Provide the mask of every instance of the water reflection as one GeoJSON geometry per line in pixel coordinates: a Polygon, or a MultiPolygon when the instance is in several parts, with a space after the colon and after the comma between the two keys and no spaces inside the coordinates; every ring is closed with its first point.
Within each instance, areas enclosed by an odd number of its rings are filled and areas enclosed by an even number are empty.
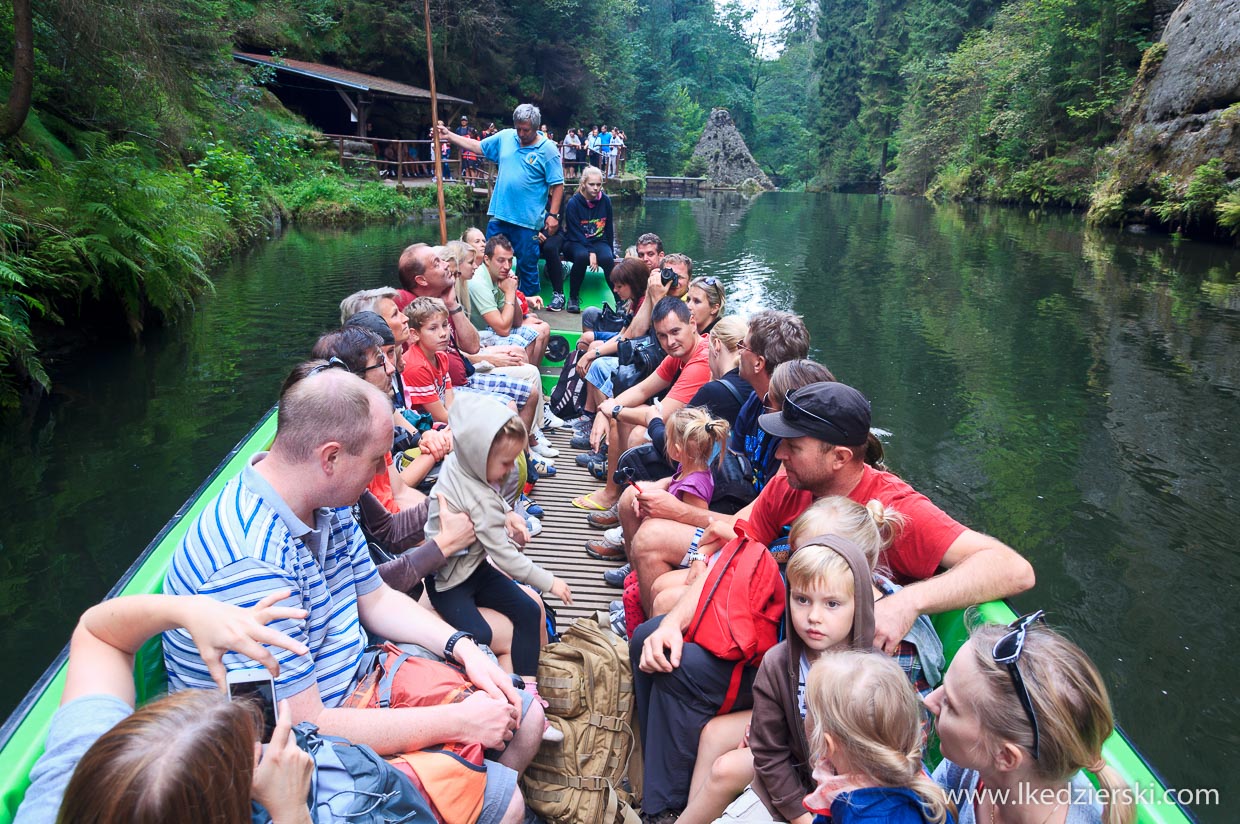
{"type": "MultiPolygon", "coordinates": [[[[860,196],[812,196],[773,193],[751,200],[653,201],[617,210],[618,237],[625,246],[646,230],[660,233],[668,250],[689,253],[696,273],[719,275],[729,282],[729,310],[787,307],[805,316],[816,356],[872,398],[894,468],[959,518],[1010,543],[1034,561],[1040,583],[1017,607],[1041,606],[1090,651],[1112,684],[1120,721],[1174,785],[1240,789],[1224,765],[1240,748],[1240,717],[1235,704],[1237,669],[1224,654],[1231,629],[1240,624],[1232,524],[1240,485],[1237,390],[1240,385],[1240,256],[1231,249],[1083,229],[1076,217],[860,196]]],[[[0,521],[0,633],[10,706],[51,657],[83,607],[103,594],[141,547],[271,401],[283,372],[335,318],[338,298],[354,288],[394,282],[395,252],[414,239],[432,239],[429,226],[348,233],[294,232],[239,259],[220,276],[218,294],[182,325],[153,336],[141,347],[99,348],[58,369],[58,393],[37,422],[4,432],[0,453],[8,469],[0,521]]]]}

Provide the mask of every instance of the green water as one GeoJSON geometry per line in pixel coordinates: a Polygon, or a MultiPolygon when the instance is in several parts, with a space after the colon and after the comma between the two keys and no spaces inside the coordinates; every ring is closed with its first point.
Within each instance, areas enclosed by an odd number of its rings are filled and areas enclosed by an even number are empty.
{"type": "MultiPolygon", "coordinates": [[[[1074,215],[1035,216],[1008,209],[943,207],[893,198],[772,194],[747,202],[731,194],[694,201],[654,201],[618,211],[619,237],[626,243],[648,230],[695,259],[695,271],[728,280],[730,309],[788,308],[805,316],[816,356],[871,398],[893,467],[959,519],[1010,544],[1029,556],[1038,573],[1037,589],[1016,599],[1017,610],[1041,607],[1088,649],[1107,677],[1121,724],[1173,786],[1220,788],[1224,808],[1198,809],[1203,820],[1226,820],[1240,785],[1227,766],[1240,751],[1239,665],[1227,663],[1225,644],[1240,620],[1236,594],[1240,568],[1233,531],[1240,483],[1240,254],[1229,248],[1085,230],[1074,215]]],[[[217,274],[218,291],[184,321],[133,344],[94,347],[55,367],[56,392],[35,417],[0,433],[0,619],[0,711],[9,711],[66,640],[79,612],[105,593],[146,543],[272,402],[284,373],[335,320],[338,299],[354,289],[395,282],[395,256],[407,242],[434,239],[433,227],[411,226],[350,232],[294,231],[233,261],[217,274]]]]}

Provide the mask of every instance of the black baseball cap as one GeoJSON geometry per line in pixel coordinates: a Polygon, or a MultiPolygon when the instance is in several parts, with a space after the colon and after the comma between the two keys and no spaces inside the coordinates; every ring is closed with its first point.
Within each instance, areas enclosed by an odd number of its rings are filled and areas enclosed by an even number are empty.
{"type": "Polygon", "coordinates": [[[394,335],[389,325],[383,317],[372,311],[363,311],[355,314],[346,321],[345,326],[356,326],[367,329],[379,335],[382,340],[382,345],[391,345],[395,343],[394,335]]]}
{"type": "Polygon", "coordinates": [[[838,382],[821,382],[808,385],[792,391],[786,396],[781,412],[762,414],[758,421],[760,428],[769,434],[779,438],[811,437],[833,445],[860,446],[867,442],[871,421],[871,404],[857,389],[838,382]]]}

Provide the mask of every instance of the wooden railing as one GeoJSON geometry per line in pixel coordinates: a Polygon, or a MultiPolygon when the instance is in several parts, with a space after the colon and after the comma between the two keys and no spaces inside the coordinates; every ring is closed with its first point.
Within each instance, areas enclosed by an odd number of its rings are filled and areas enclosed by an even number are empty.
{"type": "MultiPolygon", "coordinates": [[[[436,164],[431,158],[433,144],[430,139],[410,140],[359,137],[351,135],[325,134],[325,138],[336,144],[341,167],[355,166],[374,169],[377,177],[391,179],[403,186],[406,180],[434,177],[436,164]]],[[[497,172],[495,164],[480,155],[473,159],[464,159],[462,150],[452,147],[449,157],[439,159],[439,167],[446,172],[445,179],[491,189],[497,172]]],[[[577,159],[571,160],[565,158],[566,147],[561,144],[559,150],[566,180],[577,180],[583,168],[591,164],[606,170],[606,157],[594,152],[588,152],[584,147],[577,149],[577,159]]],[[[623,175],[627,161],[627,146],[613,148],[615,175],[623,175]]]]}

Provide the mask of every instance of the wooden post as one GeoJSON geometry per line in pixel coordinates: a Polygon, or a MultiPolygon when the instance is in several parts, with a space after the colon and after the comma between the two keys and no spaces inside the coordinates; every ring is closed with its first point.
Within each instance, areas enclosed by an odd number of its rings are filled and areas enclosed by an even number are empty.
{"type": "Polygon", "coordinates": [[[402,154],[404,153],[405,149],[403,141],[397,141],[397,178],[398,186],[403,194],[404,191],[403,180],[403,161],[402,154]]]}
{"type": "Polygon", "coordinates": [[[434,69],[429,0],[424,0],[425,29],[429,82],[431,98],[431,125],[433,160],[432,167],[435,173],[440,233],[440,245],[447,244],[446,213],[443,182],[444,173],[438,133],[438,116],[435,73],[434,69]]]}

